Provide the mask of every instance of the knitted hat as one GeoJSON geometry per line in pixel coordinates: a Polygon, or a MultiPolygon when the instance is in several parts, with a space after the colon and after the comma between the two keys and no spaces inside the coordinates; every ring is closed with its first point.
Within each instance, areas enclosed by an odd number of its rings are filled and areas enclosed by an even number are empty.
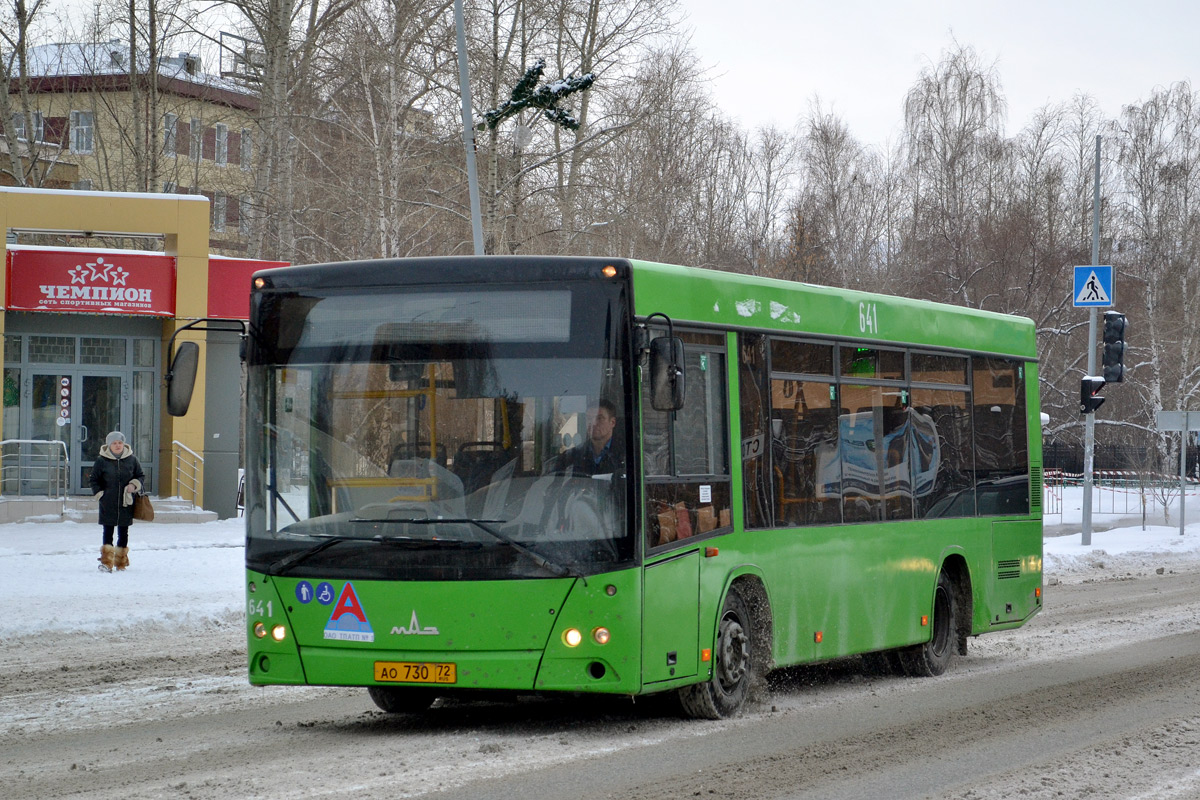
{"type": "Polygon", "coordinates": [[[115,442],[119,441],[123,443],[127,440],[124,434],[118,431],[111,431],[106,437],[105,444],[110,446],[115,442]]]}

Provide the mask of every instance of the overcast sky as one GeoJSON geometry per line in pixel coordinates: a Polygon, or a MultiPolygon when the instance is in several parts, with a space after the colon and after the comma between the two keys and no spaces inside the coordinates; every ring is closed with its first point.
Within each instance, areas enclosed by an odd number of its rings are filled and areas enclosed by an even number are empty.
{"type": "Polygon", "coordinates": [[[680,0],[693,46],[711,69],[718,106],[748,129],[770,124],[790,129],[807,110],[814,95],[847,122],[853,135],[867,144],[898,139],[904,96],[922,69],[937,62],[954,41],[972,46],[985,62],[996,62],[1008,106],[1007,134],[1012,135],[1025,126],[1034,111],[1048,103],[1068,101],[1078,92],[1094,96],[1106,116],[1115,118],[1123,105],[1146,98],[1152,89],[1187,79],[1200,91],[1200,0],[852,0],[680,0]]]}

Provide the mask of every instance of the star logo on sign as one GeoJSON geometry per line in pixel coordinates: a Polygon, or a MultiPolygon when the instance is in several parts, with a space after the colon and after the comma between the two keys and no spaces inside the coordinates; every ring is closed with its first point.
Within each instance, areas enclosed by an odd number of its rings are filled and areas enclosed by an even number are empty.
{"type": "Polygon", "coordinates": [[[93,281],[99,279],[107,282],[109,279],[109,273],[111,269],[111,265],[104,265],[100,259],[97,264],[88,264],[91,272],[90,277],[93,281]]]}
{"type": "Polygon", "coordinates": [[[81,266],[76,266],[76,267],[68,271],[72,278],[71,283],[73,284],[78,283],[86,285],[86,274],[87,270],[81,266]]]}
{"type": "Polygon", "coordinates": [[[114,286],[119,285],[126,286],[126,279],[130,273],[117,265],[113,270],[112,279],[112,283],[114,286]]]}

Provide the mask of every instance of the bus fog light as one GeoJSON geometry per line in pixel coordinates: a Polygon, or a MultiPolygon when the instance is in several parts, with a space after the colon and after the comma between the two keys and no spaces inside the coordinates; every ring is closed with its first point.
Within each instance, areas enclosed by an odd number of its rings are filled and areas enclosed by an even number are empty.
{"type": "Polygon", "coordinates": [[[278,642],[282,641],[285,637],[286,633],[286,628],[282,625],[275,625],[272,629],[271,633],[274,640],[278,642]]]}
{"type": "Polygon", "coordinates": [[[608,643],[610,639],[610,630],[604,627],[597,627],[592,632],[592,637],[597,644],[603,645],[608,643]]]}
{"type": "Polygon", "coordinates": [[[563,642],[569,647],[576,647],[582,642],[582,634],[578,629],[570,628],[563,632],[563,642]]]}
{"type": "Polygon", "coordinates": [[[260,622],[255,622],[253,629],[254,635],[258,638],[264,638],[266,635],[266,627],[264,623],[260,622]]]}

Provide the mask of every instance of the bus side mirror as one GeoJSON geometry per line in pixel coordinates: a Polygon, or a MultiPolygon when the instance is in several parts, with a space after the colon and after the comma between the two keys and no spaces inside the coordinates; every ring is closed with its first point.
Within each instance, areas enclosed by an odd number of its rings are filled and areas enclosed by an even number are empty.
{"type": "Polygon", "coordinates": [[[182,416],[186,415],[192,397],[198,366],[199,346],[194,341],[181,342],[172,360],[166,377],[167,385],[167,412],[173,416],[182,416]]]}
{"type": "Polygon", "coordinates": [[[651,400],[653,409],[661,411],[676,411],[683,408],[685,396],[684,347],[682,339],[677,337],[661,336],[650,341],[650,362],[651,400]]]}

